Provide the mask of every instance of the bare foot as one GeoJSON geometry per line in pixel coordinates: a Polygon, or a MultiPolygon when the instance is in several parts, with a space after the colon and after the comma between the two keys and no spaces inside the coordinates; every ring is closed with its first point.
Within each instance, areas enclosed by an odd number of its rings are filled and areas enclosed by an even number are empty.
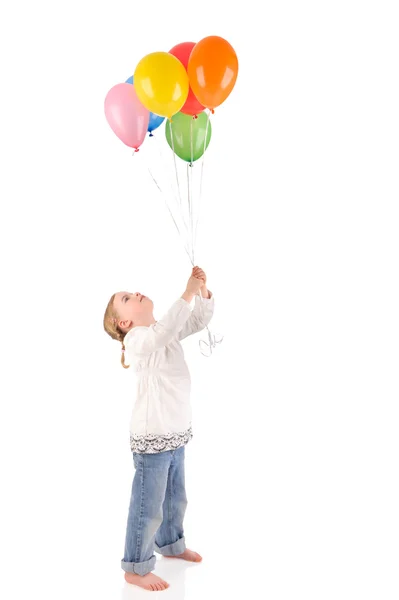
{"type": "Polygon", "coordinates": [[[147,590],[154,591],[162,591],[168,588],[169,584],[165,581],[151,572],[143,576],[132,573],[125,572],[125,580],[129,583],[143,588],[147,590]]]}
{"type": "Polygon", "coordinates": [[[166,558],[179,558],[187,561],[194,562],[200,562],[202,561],[202,557],[197,553],[188,549],[186,549],[182,554],[178,555],[171,556],[167,556],[165,555],[166,558]]]}

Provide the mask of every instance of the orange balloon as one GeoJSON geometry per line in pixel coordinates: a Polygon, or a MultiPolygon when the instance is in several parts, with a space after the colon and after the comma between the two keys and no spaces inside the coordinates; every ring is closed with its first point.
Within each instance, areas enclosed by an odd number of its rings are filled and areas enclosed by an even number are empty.
{"type": "Polygon", "coordinates": [[[191,53],[187,70],[191,88],[199,102],[207,108],[212,109],[222,104],[230,94],[236,82],[238,71],[238,58],[232,46],[223,38],[216,36],[210,36],[203,39],[195,45],[191,53]]]}

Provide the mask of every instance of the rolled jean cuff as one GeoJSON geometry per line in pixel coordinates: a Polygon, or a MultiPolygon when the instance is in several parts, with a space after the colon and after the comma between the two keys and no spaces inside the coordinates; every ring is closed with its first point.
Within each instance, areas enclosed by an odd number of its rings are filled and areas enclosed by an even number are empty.
{"type": "Polygon", "coordinates": [[[149,560],[141,562],[136,563],[132,562],[125,562],[122,558],[121,563],[121,568],[126,572],[130,573],[134,573],[138,575],[143,576],[147,574],[155,568],[156,560],[155,554],[149,560]]]}
{"type": "Polygon", "coordinates": [[[182,537],[174,543],[164,546],[160,548],[155,543],[155,550],[160,554],[167,556],[174,556],[182,554],[186,550],[185,539],[186,538],[182,537]]]}

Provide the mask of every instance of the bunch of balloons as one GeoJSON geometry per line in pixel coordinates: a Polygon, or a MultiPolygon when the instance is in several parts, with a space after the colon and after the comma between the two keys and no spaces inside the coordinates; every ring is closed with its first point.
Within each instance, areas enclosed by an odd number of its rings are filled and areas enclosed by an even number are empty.
{"type": "Polygon", "coordinates": [[[140,60],[132,76],[123,83],[115,85],[108,93],[105,100],[105,116],[113,131],[123,143],[137,151],[144,141],[147,132],[151,134],[167,117],[168,121],[165,131],[166,138],[170,146],[180,158],[191,163],[202,156],[211,138],[211,128],[205,108],[212,112],[223,103],[230,94],[236,82],[238,71],[238,59],[233,47],[224,39],[218,36],[208,36],[197,43],[184,42],[175,46],[168,52],[155,52],[147,55],[140,60]]]}

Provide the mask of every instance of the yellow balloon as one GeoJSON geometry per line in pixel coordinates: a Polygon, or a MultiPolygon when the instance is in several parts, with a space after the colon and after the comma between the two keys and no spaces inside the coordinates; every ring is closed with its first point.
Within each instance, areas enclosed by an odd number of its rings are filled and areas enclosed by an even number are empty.
{"type": "Polygon", "coordinates": [[[134,86],[138,97],[142,104],[149,110],[157,115],[169,118],[181,110],[187,98],[189,90],[189,80],[186,70],[181,62],[174,56],[166,52],[156,52],[147,55],[139,62],[134,73],[134,86]]]}

